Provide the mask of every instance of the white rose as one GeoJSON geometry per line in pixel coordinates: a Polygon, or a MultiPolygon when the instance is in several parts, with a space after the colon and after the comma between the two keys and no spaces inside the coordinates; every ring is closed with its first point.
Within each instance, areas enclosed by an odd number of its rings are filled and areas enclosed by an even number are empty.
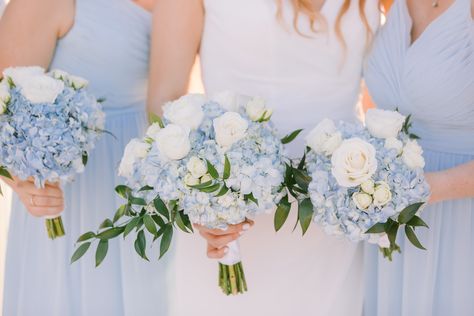
{"type": "Polygon", "coordinates": [[[33,76],[41,76],[45,74],[45,70],[41,67],[35,66],[30,66],[28,67],[12,67],[8,68],[3,71],[3,76],[11,79],[15,85],[20,85],[25,81],[23,80],[27,80],[33,76]]]}
{"type": "Polygon", "coordinates": [[[420,168],[424,168],[425,164],[425,161],[423,157],[423,151],[421,147],[417,142],[416,140],[409,140],[403,149],[402,158],[404,162],[409,168],[413,169],[420,168]]]}
{"type": "Polygon", "coordinates": [[[260,121],[267,121],[270,119],[273,112],[271,109],[266,108],[266,104],[265,99],[264,99],[260,97],[254,97],[247,103],[246,108],[246,112],[250,119],[255,122],[260,121]]]}
{"type": "Polygon", "coordinates": [[[376,151],[374,147],[369,143],[358,138],[354,138],[343,141],[342,144],[334,152],[331,158],[332,168],[332,173],[339,184],[344,187],[354,187],[360,185],[371,178],[377,169],[376,151]]]}
{"type": "Polygon", "coordinates": [[[70,74],[66,72],[58,69],[55,69],[50,72],[52,76],[56,79],[61,80],[65,82],[68,82],[70,74]]]}
{"type": "Polygon", "coordinates": [[[40,76],[34,76],[24,79],[20,85],[22,95],[32,103],[53,103],[56,99],[59,94],[63,91],[64,87],[64,83],[61,81],[45,75],[40,76]]]}
{"type": "Polygon", "coordinates": [[[373,200],[371,196],[369,194],[361,192],[357,192],[353,194],[352,198],[358,209],[364,210],[366,209],[372,204],[373,200]]]}
{"type": "Polygon", "coordinates": [[[178,125],[194,130],[198,128],[202,121],[204,117],[204,113],[202,107],[207,101],[204,95],[200,94],[189,94],[182,97],[175,101],[169,102],[163,106],[164,118],[168,120],[172,123],[178,125]]]}
{"type": "Polygon", "coordinates": [[[227,112],[215,119],[214,118],[213,124],[216,135],[216,140],[219,146],[225,149],[227,149],[233,145],[236,142],[245,137],[248,126],[248,122],[244,119],[236,112],[227,112]]]}
{"type": "Polygon", "coordinates": [[[388,184],[382,181],[383,182],[378,182],[373,195],[374,203],[375,206],[383,206],[390,202],[392,198],[392,194],[388,185],[388,184]]]}
{"type": "Polygon", "coordinates": [[[74,160],[72,163],[73,169],[78,173],[82,173],[85,169],[85,167],[82,161],[82,158],[81,158],[74,160]]]}
{"type": "Polygon", "coordinates": [[[169,159],[174,160],[179,160],[184,158],[189,152],[191,148],[189,137],[189,130],[188,128],[173,124],[169,124],[164,128],[159,131],[156,137],[157,146],[161,153],[169,159]]]}
{"type": "Polygon", "coordinates": [[[81,89],[87,87],[89,83],[88,80],[78,76],[74,76],[70,75],[69,78],[69,84],[75,89],[81,89]]]}
{"type": "Polygon", "coordinates": [[[384,147],[388,149],[395,149],[398,154],[402,153],[403,147],[403,143],[398,139],[394,137],[389,137],[391,138],[387,138],[385,141],[384,147]]]}
{"type": "Polygon", "coordinates": [[[204,161],[195,156],[192,156],[186,165],[188,170],[192,175],[192,176],[198,179],[205,175],[207,172],[207,166],[204,162],[204,161]]]}
{"type": "Polygon", "coordinates": [[[379,239],[378,242],[378,246],[382,248],[389,248],[390,246],[390,242],[387,234],[383,233],[385,234],[381,234],[379,239]]]}
{"type": "Polygon", "coordinates": [[[306,138],[306,144],[313,150],[318,153],[322,153],[326,155],[330,155],[341,145],[342,141],[342,137],[341,133],[337,131],[336,127],[333,121],[328,119],[324,119],[310,132],[306,138]]]}
{"type": "Polygon", "coordinates": [[[214,179],[208,174],[204,175],[200,180],[200,183],[206,183],[211,181],[214,179]]]}
{"type": "Polygon", "coordinates": [[[230,91],[222,91],[211,96],[211,101],[213,101],[217,103],[227,110],[230,111],[238,111],[239,108],[241,104],[245,104],[243,102],[245,98],[245,97],[230,91]]]}
{"type": "Polygon", "coordinates": [[[375,190],[375,184],[373,180],[371,179],[368,180],[361,184],[361,189],[366,193],[371,195],[374,194],[375,190]]]}
{"type": "Polygon", "coordinates": [[[5,113],[7,109],[7,105],[10,101],[11,100],[11,96],[9,90],[9,88],[5,80],[0,83],[0,115],[5,113]]]}
{"type": "Polygon", "coordinates": [[[138,139],[132,139],[127,145],[124,151],[124,154],[119,167],[119,175],[125,177],[129,177],[133,171],[133,167],[134,163],[140,159],[145,158],[148,152],[150,145],[138,139]]]}
{"type": "Polygon", "coordinates": [[[157,123],[152,123],[148,128],[146,132],[146,136],[154,140],[156,140],[156,138],[161,129],[160,125],[157,123]]]}
{"type": "Polygon", "coordinates": [[[406,118],[398,112],[378,109],[369,109],[366,114],[365,123],[369,131],[374,137],[381,138],[387,138],[396,137],[402,128],[406,118]]]}
{"type": "Polygon", "coordinates": [[[199,179],[194,177],[191,173],[187,173],[184,179],[184,183],[188,186],[194,186],[199,184],[200,182],[200,180],[199,179]]]}

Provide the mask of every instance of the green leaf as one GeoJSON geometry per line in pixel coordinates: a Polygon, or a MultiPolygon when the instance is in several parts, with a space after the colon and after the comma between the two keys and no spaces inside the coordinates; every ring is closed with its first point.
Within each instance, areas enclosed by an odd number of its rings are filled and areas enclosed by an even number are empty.
{"type": "Polygon", "coordinates": [[[113,223],[116,223],[119,219],[125,215],[130,207],[129,204],[124,204],[119,207],[116,212],[113,219],[113,223]]]}
{"type": "Polygon", "coordinates": [[[11,175],[5,167],[0,167],[0,176],[2,176],[11,180],[13,180],[12,176],[11,175]]]}
{"type": "Polygon", "coordinates": [[[180,212],[176,212],[176,215],[175,220],[177,225],[182,231],[186,233],[190,233],[190,232],[184,222],[182,218],[182,213],[180,212]]]}
{"type": "Polygon", "coordinates": [[[152,215],[152,218],[155,222],[160,228],[165,226],[165,223],[161,216],[154,214],[156,215],[152,215]]]}
{"type": "Polygon", "coordinates": [[[308,197],[299,203],[298,218],[302,229],[303,235],[304,235],[309,227],[312,220],[313,214],[313,206],[311,201],[308,197]]]}
{"type": "Polygon", "coordinates": [[[96,237],[102,240],[105,240],[112,239],[118,236],[123,233],[125,228],[123,227],[115,227],[104,231],[98,234],[96,237]]]}
{"type": "Polygon", "coordinates": [[[306,192],[307,192],[309,185],[312,180],[312,178],[304,172],[298,169],[293,168],[293,172],[294,178],[299,187],[305,191],[306,192]]]}
{"type": "Polygon", "coordinates": [[[78,243],[81,242],[91,239],[97,236],[96,235],[95,233],[90,231],[91,232],[87,232],[80,236],[76,242],[78,243]]]}
{"type": "Polygon", "coordinates": [[[157,234],[157,230],[156,225],[154,221],[150,215],[146,214],[143,218],[144,225],[147,230],[153,235],[155,235],[157,234]]]}
{"type": "Polygon", "coordinates": [[[303,130],[304,129],[299,129],[294,131],[288,135],[282,138],[281,141],[283,144],[287,144],[292,142],[303,130]]]}
{"type": "Polygon", "coordinates": [[[384,233],[385,231],[385,223],[378,223],[374,225],[365,232],[367,234],[371,234],[384,233]]]}
{"type": "Polygon", "coordinates": [[[136,217],[132,219],[131,219],[129,223],[125,226],[124,233],[124,238],[136,227],[140,220],[140,217],[136,217]]]}
{"type": "Polygon", "coordinates": [[[196,185],[189,186],[192,188],[199,190],[205,188],[207,188],[213,185],[213,181],[207,181],[207,182],[196,185]]]}
{"type": "Polygon", "coordinates": [[[416,214],[420,208],[424,203],[422,202],[418,203],[416,203],[411,205],[407,207],[399,214],[398,221],[399,223],[404,224],[408,223],[416,214]]]}
{"type": "Polygon", "coordinates": [[[258,205],[258,201],[253,195],[253,193],[249,193],[251,194],[244,195],[244,200],[247,201],[251,201],[255,203],[257,205],[258,205]]]}
{"type": "Polygon", "coordinates": [[[425,250],[426,250],[426,248],[422,246],[422,245],[418,239],[413,229],[409,226],[405,226],[405,232],[408,239],[414,246],[420,249],[425,250]]]}
{"type": "Polygon", "coordinates": [[[113,224],[111,220],[109,219],[107,219],[103,221],[99,227],[99,229],[101,229],[113,227],[113,224]]]}
{"type": "Polygon", "coordinates": [[[278,232],[286,221],[288,217],[291,207],[291,205],[288,200],[288,196],[286,194],[279,203],[274,216],[274,223],[275,231],[277,231],[278,232]]]}
{"type": "Polygon", "coordinates": [[[156,210],[158,211],[158,213],[165,217],[168,220],[170,220],[170,214],[168,209],[165,204],[161,199],[162,198],[156,197],[153,202],[156,210]]]}
{"type": "Polygon", "coordinates": [[[115,189],[116,193],[123,198],[128,200],[129,196],[130,195],[132,190],[128,186],[122,185],[118,185],[115,189]]]}
{"type": "Polygon", "coordinates": [[[154,189],[153,188],[153,187],[147,185],[143,187],[137,192],[149,191],[154,189]]]}
{"type": "Polygon", "coordinates": [[[106,98],[99,98],[95,101],[97,101],[97,103],[104,103],[106,100],[106,98]]]}
{"type": "Polygon", "coordinates": [[[88,156],[87,152],[83,152],[82,155],[82,162],[84,166],[86,166],[88,162],[88,156]]]}
{"type": "Polygon", "coordinates": [[[71,264],[78,260],[86,253],[89,248],[91,244],[91,242],[87,242],[82,244],[76,249],[76,250],[72,256],[71,259],[71,264]]]}
{"type": "Polygon", "coordinates": [[[153,113],[149,113],[149,121],[151,124],[158,123],[161,128],[163,128],[165,127],[163,122],[161,118],[157,115],[153,113]]]}
{"type": "Polygon", "coordinates": [[[230,176],[231,172],[231,164],[227,156],[228,155],[225,155],[225,159],[223,175],[223,180],[227,180],[230,176]]]}
{"type": "Polygon", "coordinates": [[[206,160],[207,164],[207,166],[208,172],[213,179],[217,179],[219,178],[219,174],[215,167],[212,164],[209,160],[206,160]]]}
{"type": "Polygon", "coordinates": [[[143,198],[131,197],[129,201],[132,205],[146,206],[147,204],[145,200],[143,198]]]}
{"type": "Polygon", "coordinates": [[[305,165],[306,157],[306,153],[304,153],[304,154],[298,165],[298,169],[301,170],[303,170],[305,165]]]}
{"type": "Polygon", "coordinates": [[[146,250],[146,240],[143,229],[138,234],[134,244],[136,252],[144,259],[148,261],[150,260],[147,258],[145,248],[146,250]]]}
{"type": "Polygon", "coordinates": [[[184,224],[190,232],[194,232],[193,227],[188,215],[186,214],[182,211],[180,211],[180,217],[184,224]]]}
{"type": "Polygon", "coordinates": [[[228,189],[224,184],[221,188],[221,189],[217,195],[215,196],[218,197],[223,196],[229,191],[229,187],[228,189]]]}
{"type": "Polygon", "coordinates": [[[98,267],[103,261],[107,254],[108,250],[108,240],[101,240],[98,244],[96,251],[95,257],[96,263],[96,267],[98,267]]]}
{"type": "Polygon", "coordinates": [[[406,223],[406,225],[417,227],[424,227],[429,228],[429,226],[419,217],[415,215],[411,220],[406,223]]]}
{"type": "Polygon", "coordinates": [[[220,186],[220,184],[218,183],[215,184],[208,187],[199,189],[199,191],[206,193],[212,193],[218,190],[219,190],[220,186]]]}
{"type": "Polygon", "coordinates": [[[385,230],[386,232],[392,248],[396,246],[396,239],[398,231],[399,225],[399,223],[394,221],[390,219],[388,219],[385,225],[385,230]]]}
{"type": "Polygon", "coordinates": [[[173,229],[171,225],[167,225],[164,229],[164,230],[160,245],[160,257],[161,259],[168,250],[170,246],[173,234],[173,229]]]}

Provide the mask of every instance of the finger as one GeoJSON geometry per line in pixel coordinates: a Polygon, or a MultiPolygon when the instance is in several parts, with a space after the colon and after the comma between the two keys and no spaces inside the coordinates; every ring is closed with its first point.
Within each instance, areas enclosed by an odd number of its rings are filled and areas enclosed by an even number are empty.
{"type": "Polygon", "coordinates": [[[63,205],[65,201],[61,198],[44,196],[37,196],[33,195],[30,199],[30,203],[35,207],[59,207],[63,205]]]}
{"type": "Polygon", "coordinates": [[[207,233],[213,235],[219,236],[232,234],[239,233],[246,230],[250,229],[251,225],[248,221],[235,225],[229,225],[227,229],[226,230],[216,229],[210,229],[203,227],[199,230],[207,233]]]}
{"type": "Polygon", "coordinates": [[[42,196],[47,197],[58,198],[62,199],[63,198],[63,194],[62,190],[58,187],[53,187],[37,188],[33,185],[26,185],[25,189],[28,194],[36,196],[42,196]]]}
{"type": "Polygon", "coordinates": [[[215,248],[212,247],[208,245],[207,254],[208,258],[215,259],[219,259],[223,258],[228,251],[228,249],[227,247],[219,249],[215,248]]]}
{"type": "Polygon", "coordinates": [[[218,236],[207,234],[202,235],[207,241],[210,245],[214,247],[219,249],[224,247],[231,242],[239,238],[240,234],[239,233],[235,233],[230,235],[218,236]]]}
{"type": "Polygon", "coordinates": [[[28,211],[34,216],[38,217],[49,216],[55,216],[61,214],[63,210],[63,207],[28,207],[28,211]]]}

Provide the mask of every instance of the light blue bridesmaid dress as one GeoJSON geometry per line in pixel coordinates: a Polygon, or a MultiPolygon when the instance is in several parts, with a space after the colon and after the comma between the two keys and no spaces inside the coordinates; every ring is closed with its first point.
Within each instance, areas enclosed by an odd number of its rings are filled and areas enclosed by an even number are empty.
{"type": "MultiPolygon", "coordinates": [[[[370,92],[377,106],[387,109],[399,108],[402,113],[414,115],[414,132],[420,136],[426,162],[426,172],[446,169],[474,160],[474,24],[471,14],[471,0],[455,0],[451,7],[429,25],[421,36],[412,45],[410,35],[412,23],[405,0],[397,0],[391,10],[386,23],[377,36],[367,67],[365,76],[370,92]]],[[[393,263],[386,261],[373,246],[366,247],[366,294],[365,315],[402,316],[461,316],[474,315],[474,199],[461,199],[430,205],[423,210],[422,216],[431,228],[416,231],[427,252],[413,247],[404,237],[398,240],[403,253],[394,255],[393,263]]]]}
{"type": "Polygon", "coordinates": [[[105,134],[90,155],[86,171],[77,177],[75,183],[64,185],[66,208],[62,215],[66,231],[66,237],[53,240],[47,238],[43,219],[31,217],[17,199],[13,202],[8,242],[3,316],[14,316],[46,315],[50,316],[99,315],[167,315],[167,280],[169,261],[157,262],[158,252],[149,253],[150,263],[144,261],[135,253],[132,238],[125,241],[120,238],[109,243],[109,253],[102,265],[96,270],[94,256],[96,247],[78,262],[70,266],[70,259],[75,249],[75,241],[79,235],[90,230],[95,230],[103,219],[111,217],[122,202],[114,192],[114,187],[121,182],[115,174],[125,146],[131,138],[140,136],[146,126],[146,114],[145,110],[151,18],[149,13],[129,0],[76,0],[76,13],[74,25],[67,35],[58,42],[51,68],[57,68],[88,79],[92,93],[106,99],[104,106],[107,117],[106,129],[115,135],[116,139],[105,134]]]}

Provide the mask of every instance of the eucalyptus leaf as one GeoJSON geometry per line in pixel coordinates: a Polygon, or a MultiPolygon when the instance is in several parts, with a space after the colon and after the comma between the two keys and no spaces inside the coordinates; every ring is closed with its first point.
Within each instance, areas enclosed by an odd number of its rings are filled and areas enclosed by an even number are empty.
{"type": "Polygon", "coordinates": [[[131,219],[125,227],[123,235],[124,235],[124,238],[136,227],[140,220],[140,217],[135,217],[131,219]]]}
{"type": "Polygon", "coordinates": [[[199,191],[206,193],[212,193],[218,190],[219,190],[220,186],[220,184],[218,183],[215,184],[208,187],[199,189],[199,191]]]}
{"type": "Polygon", "coordinates": [[[416,214],[420,208],[424,203],[422,202],[418,203],[416,203],[411,205],[407,207],[399,214],[398,218],[398,222],[401,224],[405,224],[409,222],[416,214]]]}
{"type": "Polygon", "coordinates": [[[415,227],[424,227],[429,228],[429,227],[426,222],[425,222],[419,217],[415,215],[416,216],[413,216],[411,220],[407,222],[406,226],[407,225],[415,227]]]}
{"type": "Polygon", "coordinates": [[[146,206],[147,205],[146,201],[142,198],[135,197],[131,197],[129,201],[132,205],[146,206]]]}
{"type": "Polygon", "coordinates": [[[207,164],[207,166],[208,172],[213,179],[217,179],[219,178],[219,174],[215,167],[212,164],[209,160],[206,160],[207,164]]]}
{"type": "Polygon", "coordinates": [[[282,144],[287,144],[292,142],[303,130],[304,129],[298,129],[289,134],[281,139],[282,144]]]}
{"type": "Polygon", "coordinates": [[[299,203],[298,217],[302,230],[303,235],[305,234],[309,227],[312,220],[313,214],[313,205],[310,199],[306,198],[299,203]]]}
{"type": "Polygon", "coordinates": [[[90,231],[91,232],[87,232],[80,236],[77,241],[79,244],[79,242],[83,242],[90,239],[94,238],[97,235],[94,232],[90,231]]]}
{"type": "Polygon", "coordinates": [[[105,219],[101,224],[99,227],[99,229],[109,228],[114,226],[111,220],[109,219],[105,219]]]}
{"type": "Polygon", "coordinates": [[[309,185],[312,179],[312,178],[303,171],[298,169],[293,168],[293,172],[294,178],[299,187],[306,192],[307,192],[309,185]]]}
{"type": "Polygon", "coordinates": [[[96,263],[96,267],[98,267],[103,261],[107,254],[108,250],[108,240],[100,240],[97,247],[95,257],[96,263]]]}
{"type": "Polygon", "coordinates": [[[140,255],[139,256],[148,261],[150,261],[149,260],[146,255],[146,240],[143,229],[138,232],[140,233],[138,233],[134,244],[136,252],[140,255]]]}
{"type": "Polygon", "coordinates": [[[384,233],[385,231],[385,223],[378,223],[374,225],[365,232],[367,234],[371,234],[384,233]]]}
{"type": "Polygon", "coordinates": [[[189,186],[192,188],[199,190],[205,188],[207,188],[213,185],[213,181],[207,181],[207,182],[195,185],[189,186]]]}
{"type": "Polygon", "coordinates": [[[177,212],[176,214],[175,221],[177,225],[183,232],[188,233],[190,232],[184,222],[181,216],[181,212],[177,212]]]}
{"type": "Polygon", "coordinates": [[[216,196],[217,197],[224,196],[229,190],[229,188],[228,188],[224,185],[223,185],[220,190],[216,196]]]}
{"type": "Polygon", "coordinates": [[[112,239],[118,236],[124,232],[125,227],[115,227],[104,231],[98,234],[96,237],[102,240],[105,240],[112,239]]]}
{"type": "Polygon", "coordinates": [[[166,205],[161,199],[161,198],[158,197],[154,199],[153,203],[155,207],[155,208],[158,212],[160,214],[166,218],[168,221],[170,218],[170,213],[166,205]]]}
{"type": "Polygon", "coordinates": [[[227,180],[230,176],[231,172],[231,164],[227,156],[228,155],[225,155],[225,159],[223,175],[223,180],[227,180]]]}
{"type": "Polygon", "coordinates": [[[71,260],[71,264],[78,260],[86,253],[89,248],[91,244],[91,242],[87,242],[82,244],[81,244],[76,250],[72,256],[71,260]]]}
{"type": "Polygon", "coordinates": [[[275,231],[279,231],[286,221],[288,217],[291,207],[291,205],[288,200],[288,196],[286,194],[279,203],[274,216],[274,223],[275,231]]]}
{"type": "Polygon", "coordinates": [[[165,223],[161,216],[154,214],[156,215],[152,215],[152,218],[154,221],[160,228],[165,226],[165,223]]]}
{"type": "Polygon", "coordinates": [[[164,229],[164,230],[160,245],[160,257],[161,259],[168,250],[170,246],[173,234],[173,229],[171,225],[167,225],[164,229]]]}
{"type": "Polygon", "coordinates": [[[423,246],[422,245],[418,239],[413,229],[409,226],[405,226],[405,232],[408,239],[414,246],[420,249],[425,250],[427,249],[423,246]]]}
{"type": "Polygon", "coordinates": [[[130,206],[127,204],[123,204],[125,205],[121,205],[116,212],[113,219],[113,223],[115,223],[122,217],[126,214],[128,209],[130,206]]]}
{"type": "Polygon", "coordinates": [[[116,193],[123,198],[128,200],[130,193],[131,195],[132,189],[125,185],[118,185],[115,189],[116,193]]]}
{"type": "Polygon", "coordinates": [[[145,185],[147,186],[145,186],[141,188],[140,188],[139,192],[148,191],[153,190],[153,187],[151,186],[145,185]]]}

